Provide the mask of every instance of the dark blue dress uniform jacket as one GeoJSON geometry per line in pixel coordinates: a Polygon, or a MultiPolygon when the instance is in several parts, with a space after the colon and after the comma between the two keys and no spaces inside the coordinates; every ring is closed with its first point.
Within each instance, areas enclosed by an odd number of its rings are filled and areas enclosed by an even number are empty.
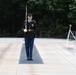
{"type": "MultiPolygon", "coordinates": [[[[37,30],[37,25],[35,20],[30,21],[32,22],[27,22],[27,32],[24,33],[24,37],[27,39],[31,39],[35,38],[35,37],[37,30]],[[29,29],[33,31],[28,31],[29,29]]],[[[26,21],[24,21],[22,27],[22,29],[25,29],[26,21]]]]}

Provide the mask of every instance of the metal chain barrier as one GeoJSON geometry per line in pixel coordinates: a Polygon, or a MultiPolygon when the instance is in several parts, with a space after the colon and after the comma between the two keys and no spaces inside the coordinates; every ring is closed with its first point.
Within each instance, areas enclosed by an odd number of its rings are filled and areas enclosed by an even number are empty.
{"type": "MultiPolygon", "coordinates": [[[[62,37],[66,35],[67,37],[68,32],[65,33],[61,35],[56,36],[52,36],[55,38],[59,38],[62,37]]],[[[25,32],[21,32],[16,35],[11,36],[13,37],[18,37],[25,32]]],[[[0,37],[5,37],[5,35],[1,35],[0,33],[0,37]]]]}

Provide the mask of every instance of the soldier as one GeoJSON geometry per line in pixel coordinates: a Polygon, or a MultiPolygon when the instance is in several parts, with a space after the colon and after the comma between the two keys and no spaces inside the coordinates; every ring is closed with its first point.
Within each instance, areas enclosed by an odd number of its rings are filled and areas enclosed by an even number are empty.
{"type": "Polygon", "coordinates": [[[25,44],[26,52],[27,60],[34,60],[32,59],[33,55],[32,57],[33,48],[34,40],[37,28],[36,21],[31,18],[33,18],[32,14],[28,14],[27,17],[27,23],[26,20],[23,22],[23,26],[22,26],[24,33],[25,40],[25,44]],[[27,24],[27,25],[26,26],[26,24],[27,24]]]}

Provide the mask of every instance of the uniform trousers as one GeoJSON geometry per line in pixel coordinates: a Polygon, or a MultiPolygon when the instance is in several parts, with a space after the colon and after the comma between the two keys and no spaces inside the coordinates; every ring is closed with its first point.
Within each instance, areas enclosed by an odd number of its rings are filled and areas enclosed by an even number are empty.
{"type": "Polygon", "coordinates": [[[25,37],[25,45],[26,51],[26,55],[28,59],[32,59],[33,46],[34,42],[34,38],[30,39],[26,39],[25,37]]]}

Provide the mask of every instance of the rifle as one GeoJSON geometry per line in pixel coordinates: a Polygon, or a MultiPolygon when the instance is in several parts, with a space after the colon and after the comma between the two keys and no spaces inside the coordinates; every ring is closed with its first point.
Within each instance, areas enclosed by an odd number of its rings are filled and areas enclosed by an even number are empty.
{"type": "Polygon", "coordinates": [[[27,31],[27,19],[28,21],[27,16],[27,6],[26,4],[26,8],[25,17],[25,28],[27,31]]]}

